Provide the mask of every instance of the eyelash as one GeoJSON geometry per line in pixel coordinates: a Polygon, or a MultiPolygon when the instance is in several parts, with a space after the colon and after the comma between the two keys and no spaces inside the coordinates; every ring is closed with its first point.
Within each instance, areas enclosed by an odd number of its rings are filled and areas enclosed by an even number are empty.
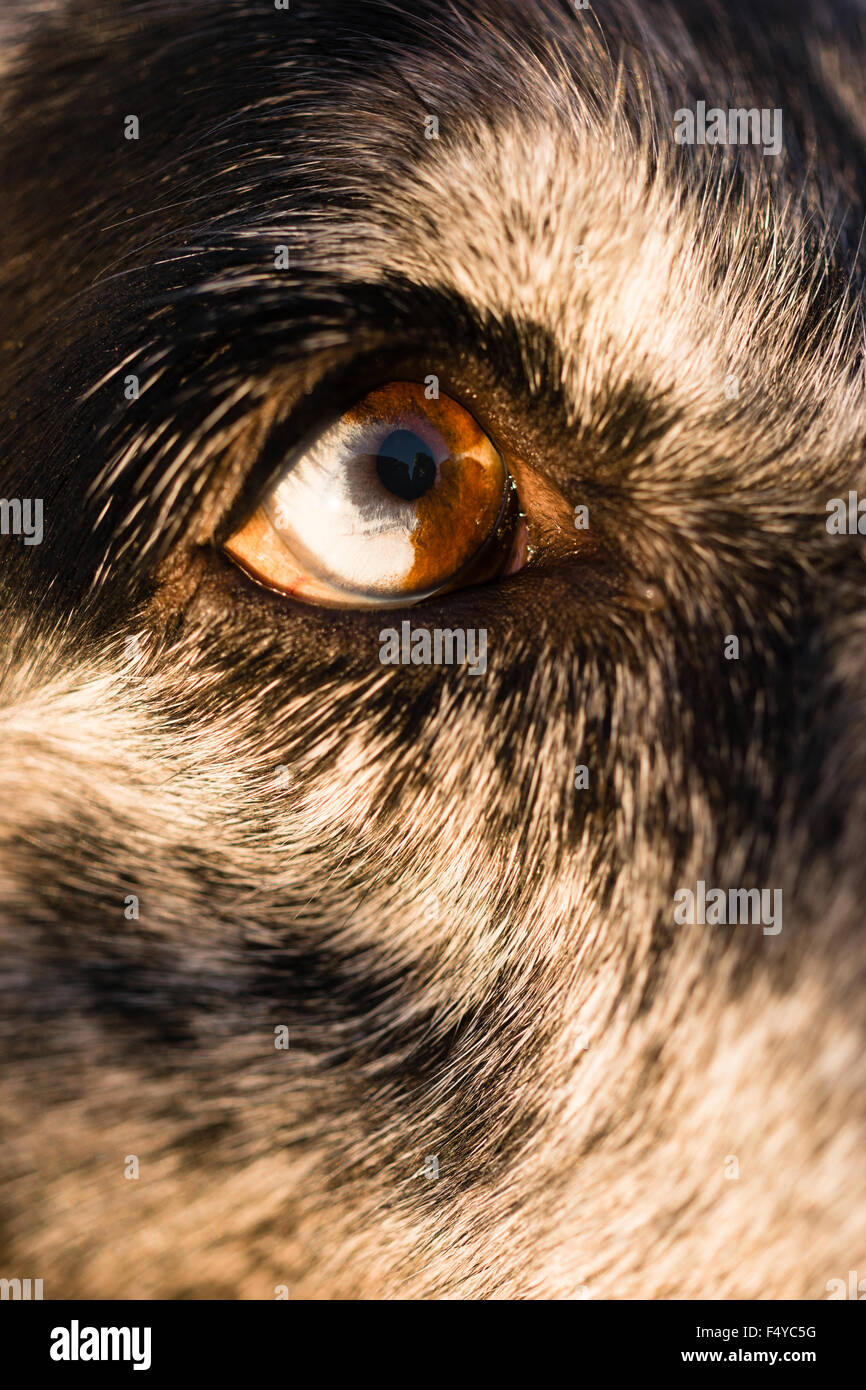
{"type": "MultiPolygon", "coordinates": [[[[211,531],[211,541],[220,551],[236,530],[260,508],[274,486],[330,424],[339,419],[360,398],[383,383],[411,375],[419,384],[434,379],[440,390],[473,416],[502,458],[512,484],[510,496],[517,499],[523,531],[521,561],[513,568],[536,569],[571,559],[580,551],[585,559],[599,551],[599,536],[595,529],[577,529],[573,507],[539,467],[518,456],[500,441],[495,411],[509,406],[504,384],[492,380],[486,367],[476,372],[463,350],[455,351],[460,366],[456,377],[426,350],[423,355],[413,343],[395,351],[392,341],[387,350],[380,344],[359,355],[338,357],[331,351],[316,367],[310,366],[308,380],[301,390],[296,386],[291,407],[278,418],[223,515],[211,531]]],[[[460,580],[462,585],[474,585],[490,579],[502,579],[515,570],[505,567],[477,578],[471,571],[460,580]]],[[[510,432],[520,452],[523,431],[512,422],[510,432]]]]}

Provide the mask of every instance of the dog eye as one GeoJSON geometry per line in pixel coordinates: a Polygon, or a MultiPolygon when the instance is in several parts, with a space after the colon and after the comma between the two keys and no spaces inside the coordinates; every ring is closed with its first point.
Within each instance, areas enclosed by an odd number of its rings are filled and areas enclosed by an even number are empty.
{"type": "Polygon", "coordinates": [[[462,582],[478,582],[519,566],[519,509],[514,484],[499,453],[471,415],[451,397],[427,398],[424,386],[411,382],[394,382],[373,390],[320,435],[289,468],[251,518],[227,540],[224,548],[229,557],[261,585],[312,603],[349,608],[405,606],[462,582]]]}

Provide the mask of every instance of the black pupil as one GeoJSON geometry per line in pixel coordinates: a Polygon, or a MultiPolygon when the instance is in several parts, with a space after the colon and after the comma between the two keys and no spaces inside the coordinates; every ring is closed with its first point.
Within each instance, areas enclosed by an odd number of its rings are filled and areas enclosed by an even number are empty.
{"type": "Polygon", "coordinates": [[[395,430],[381,444],[376,463],[379,479],[390,492],[406,500],[414,500],[426,493],[433,484],[436,476],[436,465],[423,440],[410,430],[395,430]]]}

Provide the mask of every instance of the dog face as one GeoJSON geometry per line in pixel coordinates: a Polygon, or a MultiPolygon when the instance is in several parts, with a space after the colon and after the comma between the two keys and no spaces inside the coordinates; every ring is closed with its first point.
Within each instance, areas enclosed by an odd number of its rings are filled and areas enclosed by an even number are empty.
{"type": "Polygon", "coordinates": [[[412,5],[297,0],[288,12],[249,0],[122,5],[70,0],[5,19],[3,495],[42,501],[42,543],[4,536],[0,852],[3,944],[2,1272],[45,1275],[46,1297],[300,1297],[823,1297],[827,1281],[863,1260],[862,832],[866,749],[866,641],[862,538],[828,533],[827,501],[866,487],[859,241],[866,167],[856,92],[864,54],[857,15],[610,4],[599,14],[547,0],[412,5]],[[529,538],[509,572],[443,587],[413,605],[323,606],[253,583],[224,549],[326,429],[390,384],[434,382],[442,409],[465,410],[507,466],[529,538]],[[782,110],[782,146],[676,143],[677,111],[705,106],[782,110]],[[484,667],[381,661],[384,630],[484,631],[484,667]],[[677,903],[713,890],[781,894],[771,921],[681,920],[677,903]]]}

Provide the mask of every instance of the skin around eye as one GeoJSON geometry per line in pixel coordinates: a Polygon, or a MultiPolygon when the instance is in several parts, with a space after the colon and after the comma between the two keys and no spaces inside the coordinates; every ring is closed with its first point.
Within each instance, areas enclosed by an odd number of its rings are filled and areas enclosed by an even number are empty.
{"type": "Polygon", "coordinates": [[[226,553],[258,583],[309,602],[342,607],[381,607],[406,605],[451,585],[473,562],[497,530],[512,486],[502,458],[472,416],[446,395],[429,401],[421,384],[396,381],[376,389],[324,431],[284,475],[251,518],[225,544],[226,553]]]}

